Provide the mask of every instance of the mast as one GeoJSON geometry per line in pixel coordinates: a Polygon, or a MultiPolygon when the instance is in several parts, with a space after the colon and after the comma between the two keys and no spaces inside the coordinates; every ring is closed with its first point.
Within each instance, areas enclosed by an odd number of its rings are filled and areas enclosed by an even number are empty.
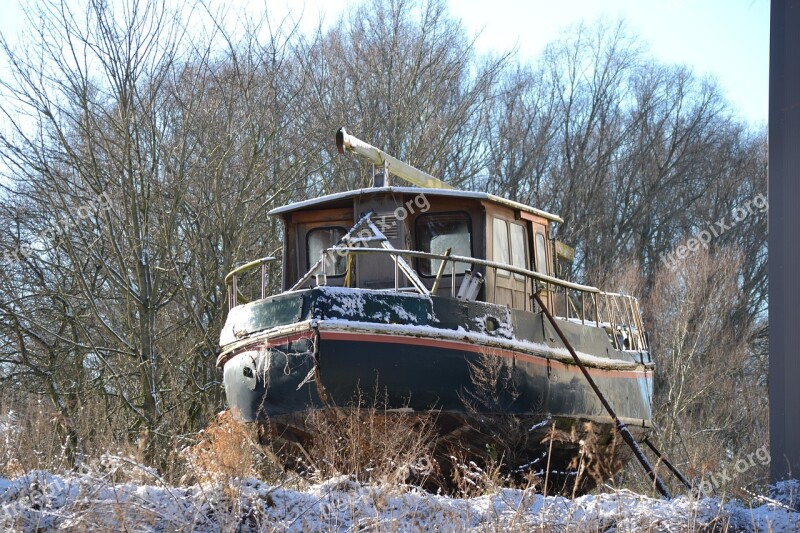
{"type": "Polygon", "coordinates": [[[338,152],[342,154],[346,150],[354,153],[377,167],[381,167],[390,173],[414,185],[425,188],[444,189],[455,189],[452,186],[414,167],[347,133],[343,126],[336,133],[336,144],[338,152]]]}

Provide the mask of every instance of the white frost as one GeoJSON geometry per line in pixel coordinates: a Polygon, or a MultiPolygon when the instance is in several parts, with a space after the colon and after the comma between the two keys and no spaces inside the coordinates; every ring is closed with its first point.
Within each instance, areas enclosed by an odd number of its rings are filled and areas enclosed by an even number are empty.
{"type": "Polygon", "coordinates": [[[230,480],[227,485],[210,483],[179,487],[167,485],[153,473],[150,479],[115,483],[111,476],[97,473],[67,474],[34,471],[13,480],[0,479],[0,528],[26,531],[63,529],[104,531],[109,530],[161,531],[184,530],[211,531],[330,531],[373,530],[406,531],[521,530],[636,531],[641,530],[674,531],[695,530],[712,523],[724,529],[740,531],[791,531],[800,529],[800,513],[776,502],[752,508],[740,502],[715,499],[696,500],[685,497],[665,501],[622,490],[570,499],[514,489],[504,489],[477,498],[462,499],[433,495],[408,487],[365,485],[346,478],[336,478],[301,491],[272,486],[252,478],[230,480]]]}
{"type": "MultiPolygon", "coordinates": [[[[341,319],[326,319],[318,321],[318,325],[321,331],[328,329],[379,334],[404,335],[414,337],[424,337],[436,339],[442,339],[482,346],[511,350],[541,356],[549,356],[568,364],[575,364],[567,348],[558,348],[539,343],[515,339],[506,339],[489,334],[467,331],[460,326],[457,330],[451,330],[424,325],[390,324],[380,324],[341,319]]],[[[593,355],[583,352],[575,351],[582,362],[597,366],[631,370],[638,369],[641,365],[635,362],[608,358],[593,355]]]]}

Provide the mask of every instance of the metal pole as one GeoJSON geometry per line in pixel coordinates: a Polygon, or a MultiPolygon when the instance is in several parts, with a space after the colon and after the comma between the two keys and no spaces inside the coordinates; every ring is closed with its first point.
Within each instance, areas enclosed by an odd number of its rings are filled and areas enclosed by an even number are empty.
{"type": "Polygon", "coordinates": [[[667,499],[673,499],[665,485],[660,479],[644,453],[638,445],[627,427],[617,416],[615,411],[598,387],[562,331],[549,311],[544,305],[538,294],[534,292],[533,296],[547,318],[579,368],[606,410],[615,422],[616,428],[626,443],[631,449],[653,483],[662,496],[667,499]]]}
{"type": "Polygon", "coordinates": [[[649,437],[645,437],[643,441],[653,452],[659,459],[691,492],[692,488],[692,485],[672,463],[664,457],[662,453],[653,445],[649,439],[649,437]]]}
{"type": "MultiPolygon", "coordinates": [[[[437,271],[436,277],[431,290],[431,294],[435,294],[437,291],[444,273],[446,265],[446,260],[442,259],[440,265],[437,271]]],[[[453,248],[447,248],[444,254],[445,257],[449,257],[453,248]]]]}

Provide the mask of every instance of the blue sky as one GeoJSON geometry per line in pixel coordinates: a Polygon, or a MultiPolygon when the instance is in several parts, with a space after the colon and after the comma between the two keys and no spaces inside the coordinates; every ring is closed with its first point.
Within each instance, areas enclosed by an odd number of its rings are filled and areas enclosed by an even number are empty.
{"type": "Polygon", "coordinates": [[[590,22],[604,16],[613,20],[623,18],[631,31],[640,36],[654,57],[662,61],[689,65],[697,74],[717,77],[725,95],[742,118],[754,124],[766,124],[768,109],[769,11],[769,0],[532,0],[449,0],[452,12],[472,31],[483,30],[478,44],[482,47],[504,49],[518,44],[522,59],[538,57],[545,45],[567,27],[582,21],[590,22]]]}
{"type": "MultiPolygon", "coordinates": [[[[632,32],[639,36],[655,58],[668,63],[688,64],[698,75],[710,75],[718,80],[725,95],[741,118],[755,125],[766,124],[768,109],[769,0],[448,0],[451,14],[460,19],[471,33],[481,32],[477,44],[482,51],[503,51],[518,45],[521,60],[535,60],[547,44],[555,39],[569,27],[582,21],[590,23],[602,17],[612,20],[624,19],[632,32]]],[[[325,13],[327,20],[333,19],[346,5],[360,3],[352,0],[340,2],[314,0],[307,2],[308,13],[325,13]]],[[[284,0],[283,5],[293,4],[284,0]]]]}
{"type": "MultiPolygon", "coordinates": [[[[716,77],[725,95],[741,118],[755,125],[766,124],[768,104],[769,0],[448,0],[451,14],[462,21],[470,33],[480,33],[477,43],[480,52],[503,51],[518,45],[521,60],[535,60],[547,43],[555,39],[568,27],[582,21],[591,22],[601,17],[613,20],[623,18],[631,31],[640,36],[655,58],[664,62],[687,64],[698,74],[716,77]]],[[[350,6],[361,3],[357,0],[227,0],[223,3],[214,0],[206,0],[213,6],[231,5],[259,9],[265,4],[277,13],[304,10],[309,21],[316,21],[318,13],[330,22],[350,6]]],[[[15,34],[21,23],[17,0],[1,0],[4,15],[0,19],[0,32],[9,36],[15,34]]]]}

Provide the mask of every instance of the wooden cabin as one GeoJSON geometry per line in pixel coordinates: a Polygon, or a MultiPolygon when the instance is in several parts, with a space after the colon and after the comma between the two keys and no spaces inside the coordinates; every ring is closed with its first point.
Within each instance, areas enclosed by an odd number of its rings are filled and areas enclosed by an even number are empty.
{"type": "MultiPolygon", "coordinates": [[[[549,223],[562,221],[558,216],[486,193],[411,187],[377,187],[330,195],[277,208],[269,214],[282,217],[284,231],[283,290],[287,289],[311,269],[320,258],[321,251],[337,244],[363,215],[372,211],[371,219],[393,247],[398,249],[443,254],[449,247],[452,255],[488,260],[554,276],[555,250],[549,223]]],[[[386,289],[395,287],[394,263],[388,255],[356,255],[350,262],[351,271],[348,278],[348,258],[344,255],[329,257],[325,267],[327,285],[357,287],[367,289],[386,289]]],[[[531,311],[531,278],[491,267],[481,274],[486,279],[476,299],[531,311]]],[[[456,263],[455,277],[446,269],[435,294],[447,297],[457,291],[469,266],[464,263],[456,263]]],[[[419,277],[429,290],[433,287],[441,260],[415,258],[410,260],[419,277]]],[[[304,286],[314,286],[313,277],[304,286]]]]}

